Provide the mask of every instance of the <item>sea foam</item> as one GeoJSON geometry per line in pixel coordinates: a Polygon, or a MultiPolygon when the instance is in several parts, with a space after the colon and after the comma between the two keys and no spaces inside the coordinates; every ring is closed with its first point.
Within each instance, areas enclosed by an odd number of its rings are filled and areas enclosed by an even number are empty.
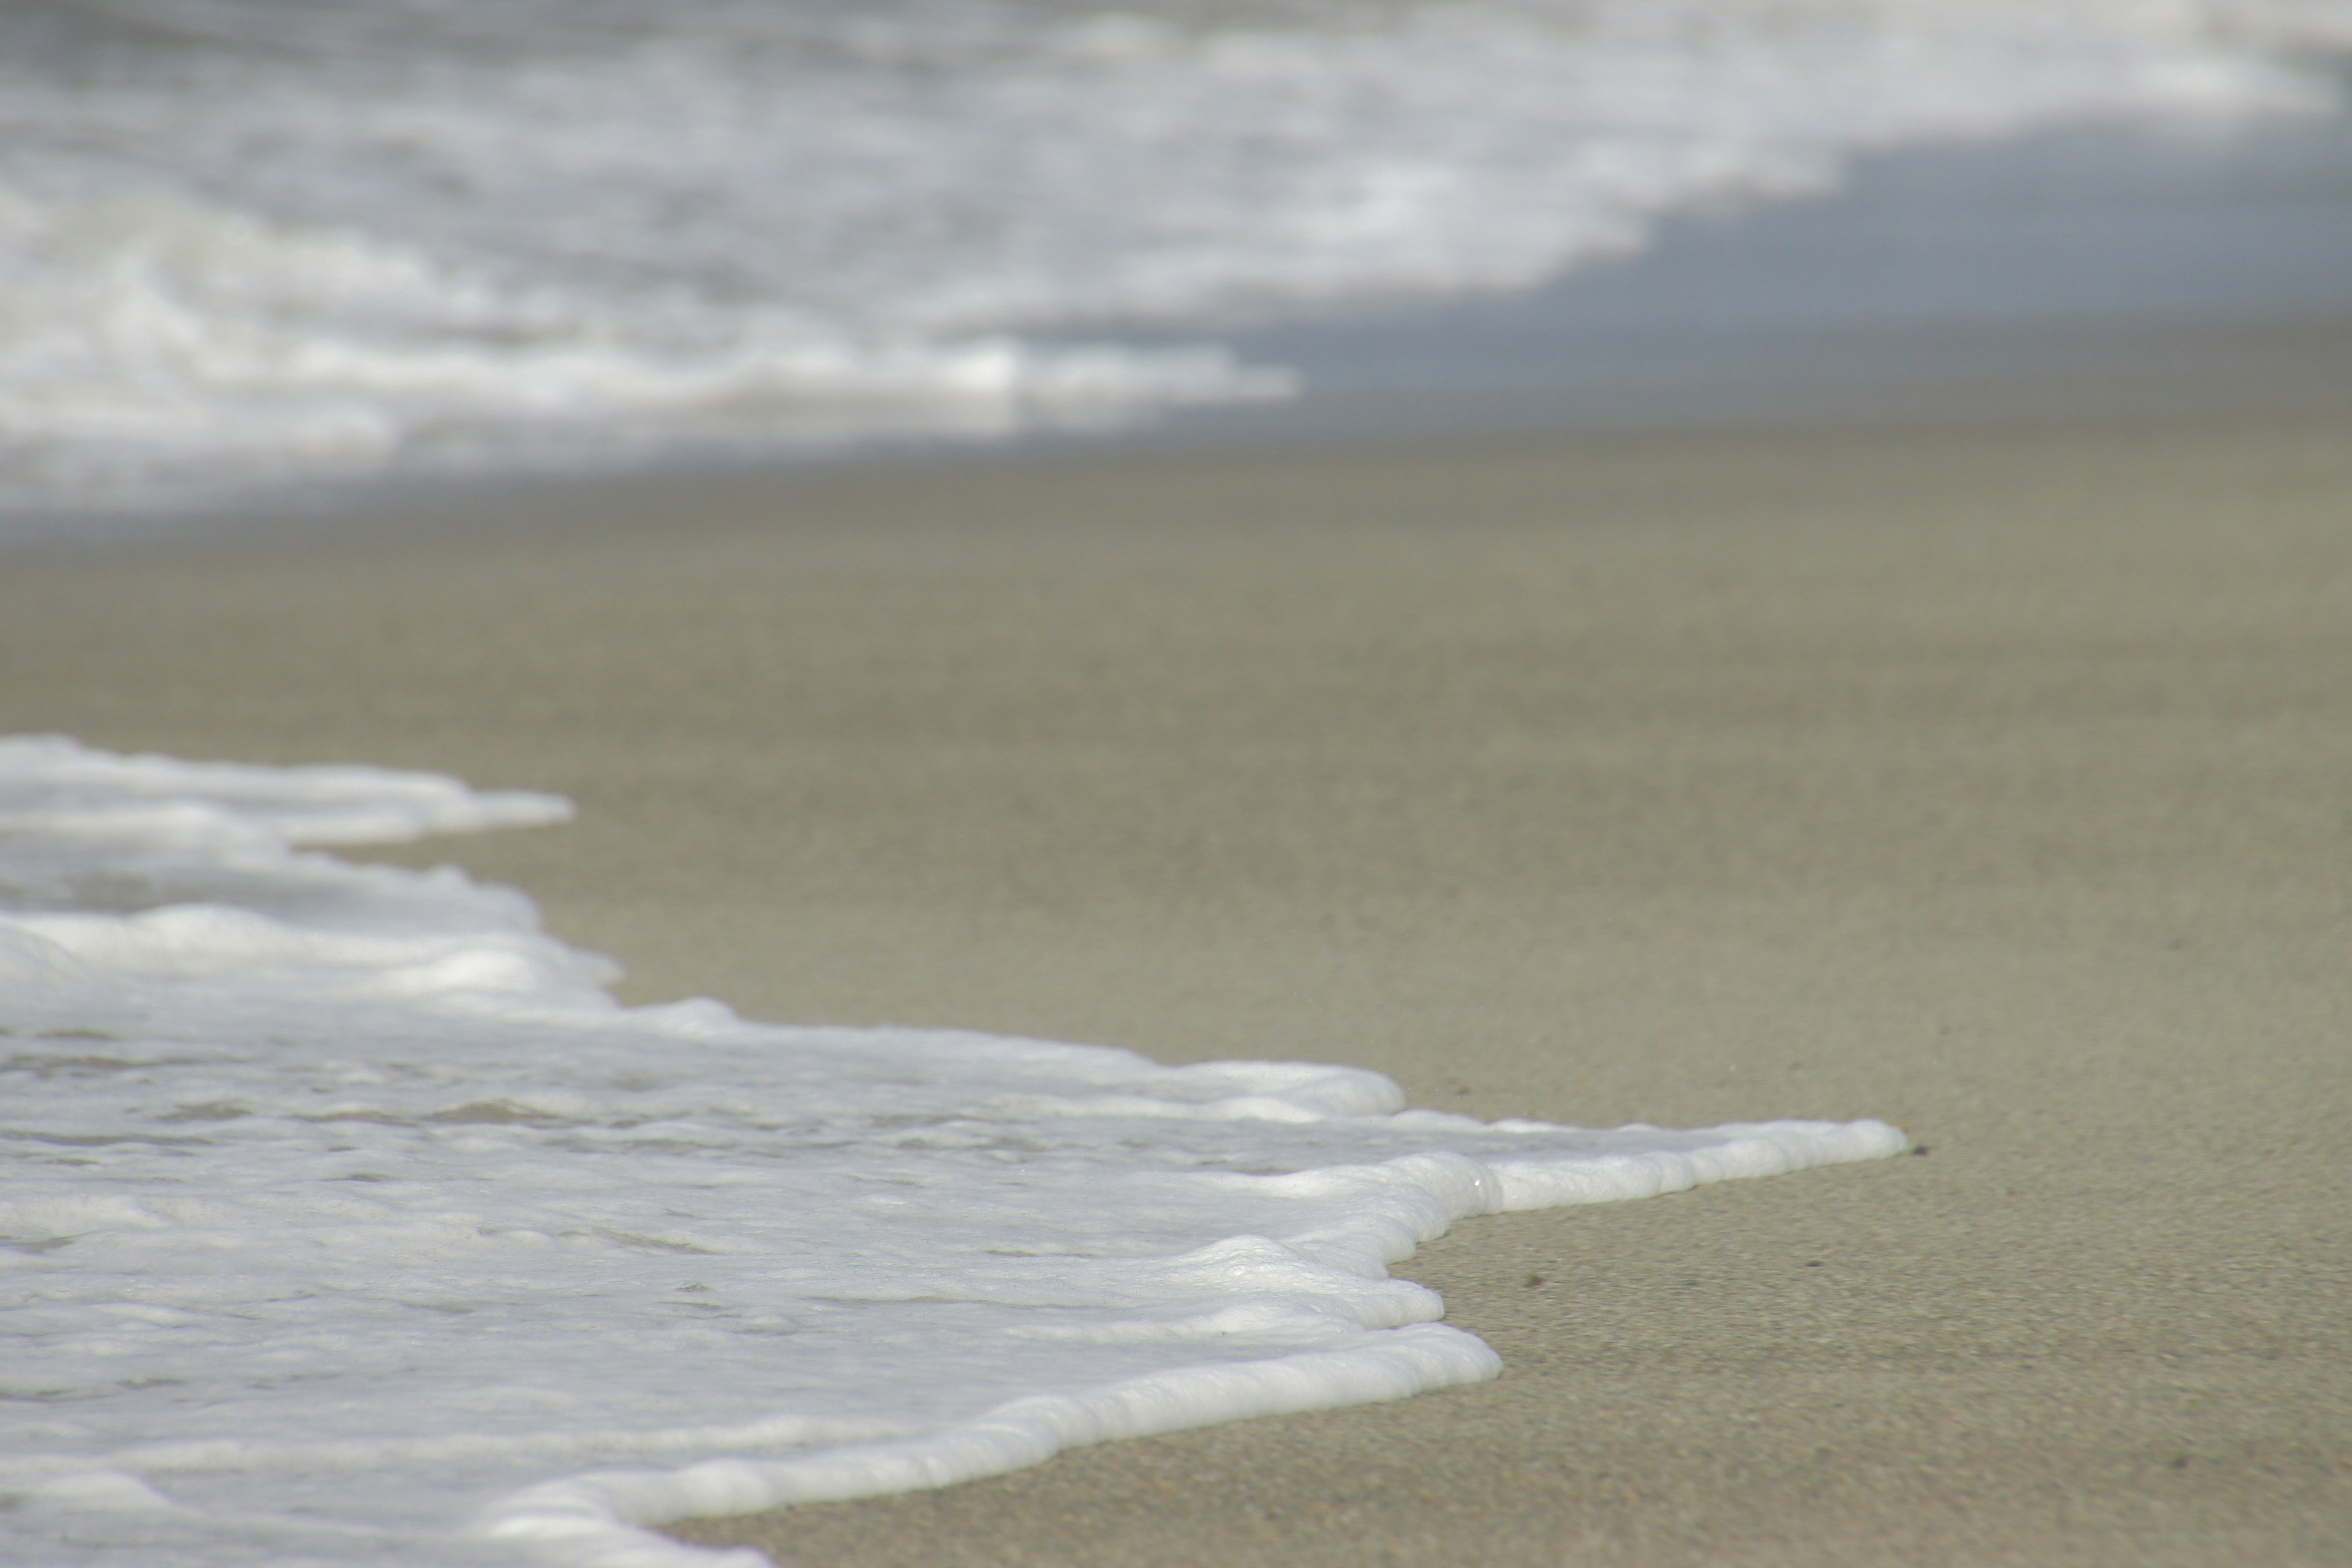
{"type": "Polygon", "coordinates": [[[302,1563],[684,1563],[710,1558],[640,1528],[667,1520],[944,1484],[1040,1462],[1067,1447],[1266,1414],[1386,1399],[1496,1374],[1494,1352],[1440,1319],[1438,1296],[1386,1270],[1465,1215],[1631,1197],[1895,1152],[1905,1139],[1880,1121],[1594,1131],[1412,1110],[1388,1079],[1344,1067],[1235,1060],[1171,1068],[1119,1050],[934,1030],[790,1027],[746,1022],[712,1001],[625,1009],[600,987],[611,966],[543,933],[527,900],[458,874],[347,863],[294,847],[561,820],[562,801],[361,767],[267,769],[110,755],[56,737],[0,740],[0,1271],[9,1419],[0,1437],[0,1539],[12,1561],[151,1568],[302,1563]]]}
{"type": "Polygon", "coordinates": [[[1213,340],[1225,321],[1350,301],[1528,288],[1591,257],[1637,248],[1657,216],[1696,205],[1828,190],[1858,153],[2089,122],[2168,123],[2331,107],[2336,89],[2313,55],[2352,47],[2352,0],[1141,0],[1099,11],[1057,0],[478,0],[388,7],[370,0],[44,0],[0,13],[0,508],[170,504],[224,488],[383,471],[593,463],[701,447],[766,451],[885,437],[992,437],[1046,425],[1117,423],[1176,405],[1284,396],[1286,371],[1240,363],[1213,340]]]}

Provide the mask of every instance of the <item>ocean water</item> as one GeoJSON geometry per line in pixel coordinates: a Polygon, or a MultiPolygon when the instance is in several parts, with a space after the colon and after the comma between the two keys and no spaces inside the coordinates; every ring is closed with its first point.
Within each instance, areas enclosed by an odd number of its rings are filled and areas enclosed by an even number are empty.
{"type": "Polygon", "coordinates": [[[1235,354],[1233,329],[1338,305],[1510,292],[1640,247],[1662,215],[1835,188],[1861,153],[2089,124],[2179,125],[2333,110],[2339,96],[2327,65],[2352,47],[2352,0],[1153,0],[1114,8],[1054,0],[16,0],[0,10],[0,514],[184,506],[213,497],[383,475],[501,472],[1121,426],[1182,405],[1282,399],[1299,384],[1292,368],[1235,354]]]}
{"type": "Polygon", "coordinates": [[[1466,1215],[1622,1198],[1898,1152],[1904,1135],[1879,1121],[1593,1131],[1409,1110],[1390,1080],[1349,1068],[1250,1061],[1166,1068],[1119,1050],[949,1032],[798,1028],[743,1021],[713,1001],[626,1010],[599,987],[609,966],[542,934],[525,899],[460,875],[352,864],[301,847],[561,820],[564,802],[362,768],[263,769],[107,755],[58,737],[0,739],[0,1560],[50,1568],[695,1564],[727,1559],[640,1529],[669,1519],[930,1486],[1039,1462],[1065,1447],[1280,1411],[1348,1405],[1494,1376],[1496,1357],[1388,1266],[1466,1215]]]}

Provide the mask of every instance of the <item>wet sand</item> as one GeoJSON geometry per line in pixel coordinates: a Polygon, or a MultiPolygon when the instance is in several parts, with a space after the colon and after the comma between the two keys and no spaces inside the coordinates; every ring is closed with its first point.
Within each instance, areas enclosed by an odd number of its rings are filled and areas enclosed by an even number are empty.
{"type": "Polygon", "coordinates": [[[1618,1205],[1474,1221],[1406,1266],[1505,1357],[1503,1380],[1403,1402],[1109,1446],[948,1491],[680,1528],[810,1564],[2337,1563],[2352,1519],[2352,422],[2269,416],[2099,425],[1656,437],[1174,460],[1132,456],[770,480],[644,482],[481,534],[12,563],[0,570],[0,727],[203,758],[363,761],[571,794],[578,824],[400,851],[525,888],[561,935],[623,958],[633,1000],[709,993],[772,1019],[949,1025],[1129,1046],[1173,1061],[1237,1055],[1349,1061],[1395,1075],[1419,1104],[1591,1123],[1884,1115],[1925,1146],[1918,1156],[1618,1205]]]}

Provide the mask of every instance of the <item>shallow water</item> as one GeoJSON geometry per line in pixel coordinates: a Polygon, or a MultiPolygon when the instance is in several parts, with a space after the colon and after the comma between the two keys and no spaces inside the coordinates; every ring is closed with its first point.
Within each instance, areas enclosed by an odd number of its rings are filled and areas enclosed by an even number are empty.
{"type": "Polygon", "coordinates": [[[694,450],[768,453],[913,434],[986,440],[1037,427],[1115,426],[1172,406],[1283,397],[1297,383],[1280,363],[1245,364],[1217,341],[1232,323],[1339,303],[1517,290],[1642,244],[1658,216],[1707,204],[1831,189],[1858,152],[2090,122],[2174,123],[2328,108],[2336,89],[2301,60],[2352,43],[2348,0],[1845,0],[1702,5],[1630,0],[1489,0],[1470,4],[1157,0],[1113,10],[1049,0],[26,0],[0,17],[0,504],[42,508],[173,504],[241,486],[383,473],[591,466],[694,450]]]}
{"type": "Polygon", "coordinates": [[[57,739],[0,741],[0,1244],[2,1541],[24,1562],[196,1568],[257,1563],[651,1563],[702,1557],[635,1524],[932,1485],[1038,1462],[1065,1447],[1283,1410],[1345,1405],[1494,1375],[1496,1357],[1388,1266],[1462,1217],[1505,1209],[1618,1199],[1897,1152],[1904,1137],[1878,1121],[1601,1131],[1410,1110],[1387,1079],[1347,1067],[1238,1061],[1169,1068],[1123,1051],[940,1031],[811,1029],[747,1023],[713,1002],[624,1010],[598,986],[609,967],[541,933],[526,900],[459,876],[349,864],[291,847],[560,819],[562,802],[363,769],[267,770],[113,757],[57,739]]]}

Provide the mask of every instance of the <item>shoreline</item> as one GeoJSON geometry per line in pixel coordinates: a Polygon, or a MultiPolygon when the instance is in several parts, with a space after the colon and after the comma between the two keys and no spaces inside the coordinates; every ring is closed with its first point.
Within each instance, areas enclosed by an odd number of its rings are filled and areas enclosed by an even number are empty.
{"type": "Polygon", "coordinates": [[[2096,124],[1858,153],[1836,190],[1659,215],[1653,240],[1633,255],[1590,259],[1540,289],[1501,296],[1399,300],[1178,328],[1127,321],[1055,335],[1152,348],[1216,340],[1246,363],[1297,369],[1306,385],[1296,401],[1170,409],[1138,426],[1030,431],[1007,437],[908,437],[762,457],[706,447],[601,470],[561,468],[295,483],[174,510],[0,514],[0,560],[141,549],[261,548],[468,530],[486,517],[548,520],[669,507],[679,494],[740,493],[988,469],[1349,456],[1408,446],[1763,437],[1783,432],[2341,415],[2352,411],[2352,111],[2187,125],[2096,124]]]}
{"type": "Polygon", "coordinates": [[[2327,1561],[2352,1519],[2352,1342],[2346,1337],[2347,866],[2342,784],[2352,752],[2352,420],[2252,413],[2235,418],[1446,444],[1391,450],[990,465],[666,490],[657,526],[629,496],[551,548],[541,529],[16,563],[0,582],[0,729],[67,731],[101,747],[265,762],[354,760],[572,795],[577,824],[386,854],[523,888],[564,939],[623,957],[630,1001],[701,993],[789,1022],[930,1023],[1129,1047],[1172,1062],[1233,1056],[1340,1061],[1389,1072],[1422,1106],[1599,1124],[1882,1115],[1928,1154],[1633,1204],[1477,1220],[1404,1267],[1504,1356],[1503,1381],[1400,1403],[1122,1443],[950,1490],[679,1529],[823,1563],[1688,1563],[2327,1561]]]}

